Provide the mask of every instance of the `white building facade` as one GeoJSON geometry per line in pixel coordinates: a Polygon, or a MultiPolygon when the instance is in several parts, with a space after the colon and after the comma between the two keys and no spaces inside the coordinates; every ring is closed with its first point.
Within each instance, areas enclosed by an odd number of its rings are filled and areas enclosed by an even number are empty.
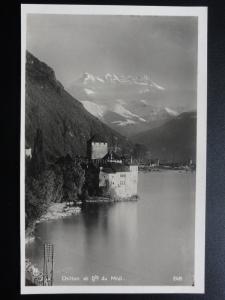
{"type": "Polygon", "coordinates": [[[32,149],[30,148],[26,148],[25,151],[25,155],[26,157],[31,159],[32,157],[32,149]]]}
{"type": "Polygon", "coordinates": [[[105,188],[110,196],[114,196],[118,198],[126,198],[130,197],[135,196],[137,195],[138,175],[138,166],[137,166],[129,165],[131,166],[127,166],[126,170],[122,171],[110,171],[110,169],[108,169],[104,171],[104,168],[100,169],[99,178],[99,187],[101,188],[105,188]]]}

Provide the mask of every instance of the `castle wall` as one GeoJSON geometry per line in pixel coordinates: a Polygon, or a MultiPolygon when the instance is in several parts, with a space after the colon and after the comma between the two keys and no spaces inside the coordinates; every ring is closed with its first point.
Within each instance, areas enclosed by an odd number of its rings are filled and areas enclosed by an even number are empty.
{"type": "Polygon", "coordinates": [[[101,171],[99,175],[99,186],[107,188],[107,192],[113,196],[115,195],[116,197],[123,198],[130,197],[137,194],[138,172],[138,167],[136,166],[130,166],[130,171],[126,172],[106,173],[101,171]]]}

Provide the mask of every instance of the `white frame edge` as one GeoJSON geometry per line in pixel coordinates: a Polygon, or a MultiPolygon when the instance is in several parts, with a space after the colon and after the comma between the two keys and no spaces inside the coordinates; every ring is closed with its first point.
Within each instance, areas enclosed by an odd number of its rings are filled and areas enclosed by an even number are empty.
{"type": "Polygon", "coordinates": [[[155,6],[126,6],[64,5],[48,5],[22,4],[21,7],[21,130],[20,153],[20,234],[21,266],[21,294],[52,294],[75,293],[82,293],[86,294],[93,293],[116,293],[114,294],[123,293],[141,293],[162,293],[187,294],[191,293],[202,294],[205,290],[204,282],[205,260],[205,232],[206,186],[206,166],[207,120],[207,7],[183,7],[163,6],[159,7],[155,6]],[[31,13],[36,14],[68,14],[91,15],[142,15],[149,16],[153,15],[158,16],[194,16],[198,17],[198,65],[197,88],[197,159],[196,182],[195,238],[195,286],[55,286],[51,287],[45,286],[41,287],[37,286],[26,286],[25,283],[25,73],[26,51],[26,16],[31,13]]]}

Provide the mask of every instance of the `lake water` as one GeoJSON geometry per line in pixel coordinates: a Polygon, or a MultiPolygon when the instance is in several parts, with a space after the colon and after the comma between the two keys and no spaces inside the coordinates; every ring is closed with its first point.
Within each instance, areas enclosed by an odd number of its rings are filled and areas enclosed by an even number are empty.
{"type": "Polygon", "coordinates": [[[195,191],[195,173],[180,173],[176,171],[163,171],[161,172],[139,173],[138,192],[140,200],[136,202],[128,202],[109,204],[92,204],[82,210],[81,214],[61,219],[42,223],[37,226],[34,242],[27,245],[26,250],[26,256],[42,270],[43,262],[43,242],[53,243],[55,251],[54,270],[54,285],[116,285],[191,285],[193,281],[194,267],[195,191]],[[88,277],[88,281],[84,281],[83,277],[88,277]],[[99,278],[93,277],[96,274],[99,278]]]}

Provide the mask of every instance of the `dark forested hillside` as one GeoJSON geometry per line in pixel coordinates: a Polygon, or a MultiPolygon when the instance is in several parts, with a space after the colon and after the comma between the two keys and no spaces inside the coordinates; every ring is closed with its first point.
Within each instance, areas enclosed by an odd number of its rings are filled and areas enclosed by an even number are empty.
{"type": "Polygon", "coordinates": [[[40,61],[27,51],[26,72],[26,143],[27,147],[33,148],[34,137],[38,128],[42,129],[43,137],[43,141],[47,158],[53,158],[64,155],[68,153],[72,155],[76,154],[85,155],[86,151],[86,142],[93,134],[98,133],[110,144],[118,143],[122,148],[129,147],[128,143],[125,140],[120,134],[115,132],[85,110],[82,104],[71,96],[63,87],[61,83],[56,79],[54,71],[44,63],[40,61]]]}
{"type": "Polygon", "coordinates": [[[195,160],[196,156],[196,112],[187,112],[181,114],[174,119],[161,126],[144,132],[137,135],[133,136],[132,141],[138,143],[145,145],[150,152],[152,157],[161,159],[178,161],[190,159],[195,160]]]}

